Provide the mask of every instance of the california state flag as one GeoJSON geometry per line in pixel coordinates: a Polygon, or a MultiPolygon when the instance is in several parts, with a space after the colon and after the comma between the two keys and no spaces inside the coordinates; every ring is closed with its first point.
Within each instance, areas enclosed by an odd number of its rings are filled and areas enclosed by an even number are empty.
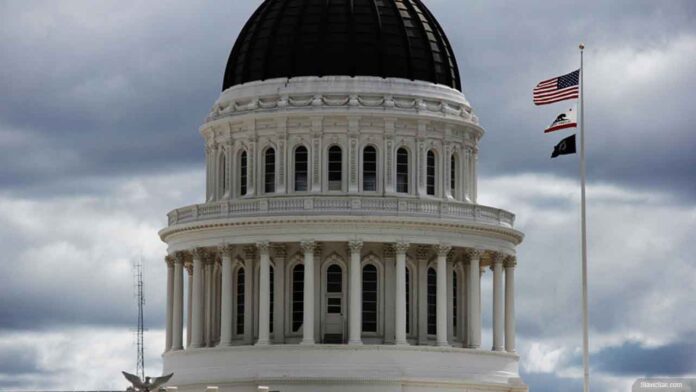
{"type": "Polygon", "coordinates": [[[577,113],[575,108],[569,108],[566,112],[559,114],[550,126],[546,128],[545,133],[547,133],[563,129],[569,128],[573,128],[577,127],[577,113]]]}

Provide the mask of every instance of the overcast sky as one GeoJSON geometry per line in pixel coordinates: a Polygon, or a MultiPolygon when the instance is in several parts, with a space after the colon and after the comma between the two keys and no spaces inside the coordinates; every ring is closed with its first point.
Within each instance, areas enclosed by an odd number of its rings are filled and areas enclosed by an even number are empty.
{"type": "MultiPolygon", "coordinates": [[[[586,43],[586,94],[589,186],[588,191],[592,376],[597,391],[626,391],[636,378],[648,375],[696,375],[696,242],[696,23],[696,1],[527,1],[424,0],[448,34],[457,56],[465,93],[487,131],[481,145],[480,202],[513,211],[526,240],[519,248],[517,283],[518,338],[522,372],[532,391],[580,390],[582,372],[579,287],[577,156],[548,159],[553,145],[568,133],[544,135],[542,131],[566,104],[537,108],[531,104],[531,90],[537,82],[578,68],[578,42],[586,43]]],[[[203,143],[197,129],[220,92],[225,63],[240,28],[261,1],[58,1],[0,0],[0,375],[0,389],[124,389],[119,370],[134,370],[135,358],[132,331],[136,316],[132,285],[131,261],[142,257],[145,264],[147,373],[159,374],[163,347],[165,248],[155,233],[166,224],[166,213],[173,208],[202,201],[204,194],[203,143]]],[[[484,277],[484,326],[490,326],[490,273],[484,277]]],[[[484,347],[490,346],[490,328],[484,332],[484,347]]]]}

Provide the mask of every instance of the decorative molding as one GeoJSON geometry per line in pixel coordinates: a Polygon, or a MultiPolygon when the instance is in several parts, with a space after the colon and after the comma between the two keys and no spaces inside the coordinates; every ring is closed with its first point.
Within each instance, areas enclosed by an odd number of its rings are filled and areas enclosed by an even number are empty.
{"type": "Polygon", "coordinates": [[[256,246],[259,251],[260,254],[263,254],[268,255],[269,253],[270,247],[270,243],[267,241],[260,241],[256,243],[256,246]]]}
{"type": "Polygon", "coordinates": [[[467,256],[469,260],[475,259],[479,259],[483,256],[484,252],[484,250],[473,248],[466,248],[464,252],[466,256],[467,256]]]}
{"type": "Polygon", "coordinates": [[[506,268],[515,268],[517,264],[517,260],[516,256],[509,256],[505,259],[504,266],[506,268]]]}
{"type": "Polygon", "coordinates": [[[428,259],[431,253],[431,251],[430,246],[424,245],[418,245],[416,249],[416,255],[417,259],[422,260],[428,259]]]}
{"type": "Polygon", "coordinates": [[[435,246],[435,249],[439,257],[447,257],[450,252],[451,252],[452,248],[452,246],[448,244],[439,244],[435,246]]]}
{"type": "Polygon", "coordinates": [[[306,241],[301,241],[300,245],[304,253],[310,252],[314,252],[318,246],[318,244],[314,241],[308,240],[306,241]]]}

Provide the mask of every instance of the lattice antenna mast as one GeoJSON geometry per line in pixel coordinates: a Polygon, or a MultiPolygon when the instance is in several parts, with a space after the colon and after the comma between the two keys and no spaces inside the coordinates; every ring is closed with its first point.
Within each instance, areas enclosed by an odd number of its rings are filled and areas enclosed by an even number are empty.
{"type": "Polygon", "coordinates": [[[144,311],[145,299],[143,289],[142,255],[141,258],[133,264],[134,282],[134,294],[138,310],[138,317],[136,335],[136,347],[137,353],[136,374],[143,380],[145,380],[144,363],[144,311]]]}

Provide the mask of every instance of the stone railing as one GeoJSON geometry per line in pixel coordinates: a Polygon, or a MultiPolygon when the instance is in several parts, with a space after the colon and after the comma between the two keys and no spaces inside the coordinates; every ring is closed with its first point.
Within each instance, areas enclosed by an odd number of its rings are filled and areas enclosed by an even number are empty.
{"type": "Polygon", "coordinates": [[[169,226],[213,219],[294,215],[317,215],[394,216],[451,219],[468,221],[512,228],[516,217],[512,213],[499,209],[469,203],[389,197],[330,196],[306,196],[296,197],[258,198],[244,200],[231,200],[188,206],[171,211],[168,215],[169,226]]]}

